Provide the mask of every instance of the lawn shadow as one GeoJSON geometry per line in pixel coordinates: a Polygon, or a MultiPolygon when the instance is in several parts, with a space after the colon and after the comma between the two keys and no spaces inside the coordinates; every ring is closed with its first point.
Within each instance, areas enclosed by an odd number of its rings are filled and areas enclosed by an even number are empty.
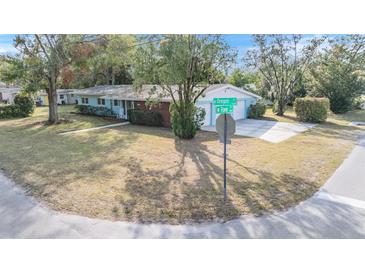
{"type": "Polygon", "coordinates": [[[330,138],[346,140],[352,141],[356,141],[358,137],[361,133],[361,129],[357,127],[353,126],[349,126],[341,125],[328,121],[326,122],[317,124],[316,126],[312,128],[305,132],[305,133],[314,137],[319,137],[330,138]]]}
{"type": "MultiPolygon", "coordinates": [[[[160,137],[172,139],[176,139],[177,138],[173,133],[171,128],[159,127],[146,126],[130,124],[119,128],[113,128],[116,130],[127,132],[134,132],[139,134],[143,134],[158,137],[160,137]]],[[[191,140],[196,140],[196,139],[202,142],[205,141],[210,141],[217,140],[218,138],[218,134],[214,132],[208,132],[206,131],[198,130],[196,136],[191,140]]]]}
{"type": "Polygon", "coordinates": [[[123,161],[123,150],[127,150],[129,146],[138,141],[138,135],[131,134],[127,138],[117,136],[110,131],[106,131],[101,133],[89,132],[80,134],[60,135],[55,134],[55,130],[47,131],[51,126],[57,128],[57,125],[47,126],[37,122],[17,125],[8,131],[9,146],[13,147],[9,152],[18,156],[9,158],[3,166],[6,174],[25,187],[28,193],[46,200],[62,193],[66,193],[69,186],[76,182],[84,182],[83,187],[87,188],[88,181],[93,179],[97,176],[106,177],[111,175],[107,167],[115,161],[123,161]],[[14,171],[12,165],[15,165],[17,169],[14,171]],[[16,145],[21,142],[22,148],[16,145]]]}
{"type": "Polygon", "coordinates": [[[254,118],[260,120],[274,121],[279,122],[283,122],[282,120],[283,118],[287,119],[296,123],[297,123],[301,122],[295,117],[287,115],[283,114],[285,115],[279,116],[277,118],[274,116],[265,116],[257,118],[254,118]]]}
{"type": "Polygon", "coordinates": [[[116,218],[139,222],[156,222],[177,224],[210,221],[214,220],[223,221],[230,220],[243,214],[252,214],[259,215],[266,212],[286,209],[309,197],[318,190],[319,185],[315,183],[291,174],[282,174],[278,176],[267,171],[241,165],[233,170],[228,170],[227,180],[228,198],[225,205],[223,199],[223,156],[209,151],[207,146],[200,139],[188,140],[175,139],[175,147],[181,158],[174,169],[147,170],[143,168],[137,159],[131,158],[128,162],[128,168],[125,193],[121,193],[116,196],[120,203],[120,208],[115,210],[120,214],[116,218]],[[189,167],[197,170],[197,176],[192,180],[186,177],[187,173],[188,162],[195,164],[189,167]]]}

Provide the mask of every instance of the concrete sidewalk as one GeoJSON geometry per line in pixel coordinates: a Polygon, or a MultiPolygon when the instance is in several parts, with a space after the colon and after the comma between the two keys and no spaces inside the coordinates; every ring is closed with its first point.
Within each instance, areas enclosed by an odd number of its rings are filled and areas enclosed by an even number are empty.
{"type": "Polygon", "coordinates": [[[123,123],[118,123],[107,125],[91,128],[84,129],[78,130],[76,130],[64,132],[59,133],[59,135],[68,135],[76,133],[92,131],[97,130],[108,128],[122,126],[130,124],[129,122],[121,122],[123,123]]]}
{"type": "Polygon", "coordinates": [[[347,158],[328,181],[324,187],[325,190],[332,194],[339,195],[350,198],[360,200],[365,202],[365,137],[359,140],[357,145],[352,152],[350,157],[347,158]]]}
{"type": "Polygon", "coordinates": [[[322,190],[312,197],[287,211],[276,214],[270,214],[259,217],[243,216],[229,222],[187,225],[139,224],[124,222],[114,222],[58,213],[44,207],[32,198],[25,195],[23,191],[7,178],[0,174],[0,238],[6,238],[365,238],[365,202],[354,198],[362,198],[362,196],[345,197],[346,193],[336,190],[343,189],[347,190],[348,182],[353,183],[360,188],[356,192],[365,190],[361,178],[365,178],[365,170],[362,165],[351,165],[365,156],[362,140],[355,148],[348,158],[332,177],[322,190]],[[346,175],[357,174],[347,179],[346,175]]]}

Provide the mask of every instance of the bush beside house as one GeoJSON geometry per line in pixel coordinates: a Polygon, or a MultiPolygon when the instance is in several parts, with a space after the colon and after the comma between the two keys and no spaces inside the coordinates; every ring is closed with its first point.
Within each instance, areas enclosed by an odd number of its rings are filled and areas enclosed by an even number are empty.
{"type": "Polygon", "coordinates": [[[297,116],[300,121],[307,122],[313,122],[317,123],[325,121],[327,118],[330,107],[330,103],[328,98],[303,97],[305,98],[296,98],[294,104],[294,109],[297,116]]]}
{"type": "Polygon", "coordinates": [[[263,117],[266,111],[266,106],[262,101],[261,103],[260,101],[255,104],[250,106],[249,109],[249,115],[248,113],[249,118],[254,118],[254,119],[258,118],[263,117]]]}
{"type": "Polygon", "coordinates": [[[81,114],[98,116],[107,117],[116,117],[116,116],[113,112],[113,111],[105,107],[96,107],[88,105],[75,105],[75,107],[78,111],[81,114]]]}
{"type": "Polygon", "coordinates": [[[163,126],[163,118],[160,112],[143,109],[129,109],[128,111],[128,115],[129,121],[133,124],[151,126],[155,126],[159,127],[163,126]]]}
{"type": "Polygon", "coordinates": [[[0,106],[0,119],[2,119],[24,117],[30,116],[34,111],[35,105],[35,103],[32,97],[26,94],[17,94],[15,98],[14,99],[14,104],[10,105],[8,105],[0,106]]]}
{"type": "Polygon", "coordinates": [[[185,109],[186,112],[180,113],[176,105],[172,102],[170,105],[171,125],[174,133],[177,136],[184,139],[192,139],[196,134],[197,130],[199,130],[204,123],[206,112],[204,108],[199,107],[195,106],[195,104],[190,102],[186,104],[180,104],[179,107],[185,109]]]}

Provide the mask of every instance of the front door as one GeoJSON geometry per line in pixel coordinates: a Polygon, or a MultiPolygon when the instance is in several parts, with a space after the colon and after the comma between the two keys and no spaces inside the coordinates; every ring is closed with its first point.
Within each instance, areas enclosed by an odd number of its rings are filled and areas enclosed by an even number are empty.
{"type": "Polygon", "coordinates": [[[126,117],[127,114],[126,113],[126,101],[124,100],[120,100],[119,103],[120,104],[119,107],[119,114],[120,118],[124,119],[128,119],[126,117]]]}

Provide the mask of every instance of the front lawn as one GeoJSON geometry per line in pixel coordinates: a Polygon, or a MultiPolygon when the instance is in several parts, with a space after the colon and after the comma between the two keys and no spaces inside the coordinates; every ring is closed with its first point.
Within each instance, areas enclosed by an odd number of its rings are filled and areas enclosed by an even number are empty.
{"type": "MultiPolygon", "coordinates": [[[[40,122],[46,119],[47,108],[37,108],[35,115],[30,118],[0,121],[0,167],[5,173],[27,189],[29,193],[56,210],[93,217],[129,221],[182,223],[215,219],[227,220],[243,214],[256,214],[288,208],[311,196],[331,175],[350,152],[359,133],[359,128],[347,126],[343,120],[332,118],[330,122],[325,123],[278,144],[269,143],[256,138],[235,137],[228,147],[228,203],[223,207],[223,146],[218,142],[216,133],[208,132],[199,132],[194,140],[184,141],[175,138],[169,129],[130,125],[126,126],[58,136],[60,132],[111,123],[101,118],[70,114],[71,107],[61,107],[61,116],[73,122],[47,127],[40,122]]],[[[365,118],[365,111],[355,115],[365,118]]]]}

